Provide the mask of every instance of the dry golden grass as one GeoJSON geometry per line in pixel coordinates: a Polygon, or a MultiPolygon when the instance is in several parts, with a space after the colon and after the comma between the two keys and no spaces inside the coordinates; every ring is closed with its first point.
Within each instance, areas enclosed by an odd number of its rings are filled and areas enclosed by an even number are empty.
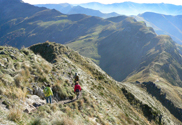
{"type": "Polygon", "coordinates": [[[55,103],[51,105],[50,109],[55,112],[56,111],[58,110],[58,107],[56,103],[55,103]]]}
{"type": "Polygon", "coordinates": [[[64,83],[64,80],[60,79],[57,79],[54,85],[58,85],[58,86],[64,83]]]}
{"type": "Polygon", "coordinates": [[[84,108],[84,100],[82,99],[77,102],[80,109],[83,108],[84,108]]]}
{"type": "Polygon", "coordinates": [[[4,94],[5,95],[9,97],[10,98],[16,99],[14,98],[16,98],[20,100],[25,101],[25,100],[27,93],[27,89],[25,88],[22,90],[21,88],[11,87],[13,88],[8,88],[8,91],[5,91],[4,94]]]}
{"type": "Polygon", "coordinates": [[[20,76],[19,76],[21,79],[20,83],[21,82],[27,83],[29,78],[31,77],[31,75],[29,69],[30,68],[24,68],[26,69],[22,69],[20,73],[20,76]]]}
{"type": "Polygon", "coordinates": [[[54,125],[85,125],[83,123],[79,122],[75,122],[75,120],[70,118],[66,116],[66,117],[61,118],[63,119],[57,119],[51,123],[54,125]]]}
{"type": "Polygon", "coordinates": [[[133,124],[133,120],[125,115],[125,114],[120,113],[118,116],[118,117],[123,124],[125,125],[129,124],[133,124]]]}
{"type": "Polygon", "coordinates": [[[20,87],[22,82],[23,82],[23,77],[21,75],[17,75],[14,79],[14,81],[17,87],[20,87]]]}
{"type": "Polygon", "coordinates": [[[1,85],[0,90],[0,95],[3,95],[6,90],[6,88],[5,88],[3,83],[0,79],[0,87],[1,85]]]}
{"type": "Polygon", "coordinates": [[[25,69],[25,74],[26,78],[29,78],[30,77],[30,73],[29,69],[25,69]]]}
{"type": "Polygon", "coordinates": [[[41,66],[44,70],[46,74],[52,71],[52,67],[51,64],[48,63],[44,61],[45,62],[41,63],[41,66]]]}
{"type": "Polygon", "coordinates": [[[18,87],[16,91],[14,88],[14,92],[19,99],[25,101],[27,93],[27,89],[25,87],[23,90],[19,88],[18,87]]]}
{"type": "Polygon", "coordinates": [[[8,119],[15,122],[20,122],[22,119],[23,114],[22,110],[16,108],[12,108],[12,110],[11,108],[8,115],[8,119]]]}
{"type": "Polygon", "coordinates": [[[41,66],[37,64],[35,64],[35,69],[37,69],[37,73],[41,74],[45,73],[44,72],[41,66]]]}

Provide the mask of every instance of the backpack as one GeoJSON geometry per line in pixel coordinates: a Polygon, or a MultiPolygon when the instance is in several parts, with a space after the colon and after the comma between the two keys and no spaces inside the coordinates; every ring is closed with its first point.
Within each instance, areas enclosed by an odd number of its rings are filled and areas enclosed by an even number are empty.
{"type": "Polygon", "coordinates": [[[51,93],[50,88],[46,87],[44,90],[44,94],[46,97],[51,95],[51,93]]]}
{"type": "Polygon", "coordinates": [[[75,81],[79,81],[79,77],[77,75],[75,78],[75,81]]]}
{"type": "Polygon", "coordinates": [[[49,93],[48,88],[45,88],[44,91],[47,96],[49,93]]]}
{"type": "Polygon", "coordinates": [[[81,90],[77,89],[76,88],[76,92],[79,92],[81,90]]]}

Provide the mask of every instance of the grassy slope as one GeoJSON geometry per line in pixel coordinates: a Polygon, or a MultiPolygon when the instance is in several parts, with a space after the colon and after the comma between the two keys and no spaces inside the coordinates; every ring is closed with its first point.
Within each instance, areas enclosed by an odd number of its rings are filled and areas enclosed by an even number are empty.
{"type": "MultiPolygon", "coordinates": [[[[178,51],[177,52],[177,48],[169,36],[158,36],[151,42],[156,42],[157,44],[152,48],[148,51],[147,55],[143,60],[143,61],[140,65],[141,70],[138,70],[138,75],[133,75],[141,78],[134,78],[133,79],[138,80],[144,81],[146,78],[141,75],[144,74],[145,74],[145,76],[153,78],[152,82],[153,81],[155,81],[157,79],[151,75],[153,75],[161,77],[164,79],[165,79],[170,83],[177,86],[181,86],[181,75],[180,77],[181,71],[181,66],[180,61],[181,63],[182,59],[178,51]],[[146,68],[143,66],[147,66],[146,68]],[[149,64],[151,65],[148,65],[149,64]],[[143,67],[145,68],[142,68],[143,67]]],[[[129,79],[132,79],[132,78],[131,76],[129,79]]]]}
{"type": "MultiPolygon", "coordinates": [[[[137,81],[143,82],[150,81],[154,82],[161,92],[161,94],[164,94],[166,99],[172,102],[172,104],[180,109],[181,109],[182,105],[181,104],[181,95],[182,91],[181,86],[181,76],[180,75],[182,70],[181,67],[182,67],[180,62],[182,61],[181,58],[180,54],[179,54],[175,45],[169,37],[170,36],[163,36],[163,37],[160,41],[158,37],[162,37],[161,36],[157,36],[158,40],[159,40],[158,44],[148,52],[148,56],[144,59],[144,62],[139,66],[141,66],[140,70],[136,71],[132,75],[127,77],[126,81],[134,82],[137,81]],[[149,62],[145,61],[149,59],[146,58],[152,59],[149,65],[145,65],[149,62]],[[155,56],[153,55],[158,54],[155,56]],[[180,86],[180,87],[178,87],[176,86],[180,86]]],[[[181,115],[177,115],[180,120],[181,119],[181,115]]],[[[160,98],[158,98],[159,100],[165,104],[164,101],[160,100],[160,98]]],[[[156,99],[159,95],[155,95],[156,99]]],[[[157,90],[153,90],[154,93],[157,90]]],[[[166,107],[170,108],[169,106],[166,107]]]]}
{"type": "MultiPolygon", "coordinates": [[[[29,123],[33,124],[37,123],[48,124],[89,124],[91,125],[96,123],[105,124],[158,124],[159,122],[158,118],[162,114],[162,124],[172,123],[177,124],[180,122],[172,116],[167,109],[160,107],[163,107],[159,101],[149,95],[141,98],[140,94],[134,94],[127,86],[122,83],[118,83],[111,78],[89,59],[81,56],[76,52],[62,45],[47,42],[42,44],[38,44],[29,48],[40,55],[35,55],[32,51],[25,48],[20,51],[11,47],[1,47],[1,50],[6,54],[1,54],[1,77],[0,100],[8,102],[10,110],[5,111],[1,108],[1,112],[4,112],[4,118],[1,119],[2,123],[10,122],[8,120],[14,121],[18,124],[25,124],[29,123]],[[76,71],[80,74],[80,83],[83,89],[82,96],[78,101],[71,103],[67,105],[57,104],[41,106],[37,110],[30,114],[21,112],[23,107],[21,103],[27,95],[25,87],[31,87],[30,82],[37,82],[39,87],[45,82],[49,82],[53,83],[55,87],[61,89],[53,89],[54,93],[58,93],[58,99],[62,100],[62,97],[69,97],[74,96],[71,85],[73,82],[73,76],[76,71]],[[127,99],[126,97],[132,97],[136,102],[134,103],[127,99]],[[122,94],[124,89],[128,94],[122,94]],[[35,77],[40,78],[35,81],[35,77]],[[45,59],[41,58],[41,54],[45,59]],[[11,109],[12,105],[15,108],[11,109]]],[[[134,87],[139,91],[144,92],[144,90],[140,90],[140,88],[134,87]]]]}

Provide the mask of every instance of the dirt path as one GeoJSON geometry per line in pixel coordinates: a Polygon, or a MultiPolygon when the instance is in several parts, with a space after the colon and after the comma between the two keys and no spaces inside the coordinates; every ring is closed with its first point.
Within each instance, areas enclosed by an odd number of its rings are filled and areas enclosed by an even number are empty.
{"type": "Polygon", "coordinates": [[[76,99],[76,96],[74,99],[70,100],[65,100],[59,101],[56,103],[61,104],[66,104],[70,103],[75,102],[75,101],[80,99],[82,96],[82,92],[81,92],[78,98],[79,99],[76,99]]]}
{"type": "Polygon", "coordinates": [[[76,101],[77,99],[76,98],[72,100],[65,100],[57,102],[57,104],[66,104],[71,103],[76,101]]]}

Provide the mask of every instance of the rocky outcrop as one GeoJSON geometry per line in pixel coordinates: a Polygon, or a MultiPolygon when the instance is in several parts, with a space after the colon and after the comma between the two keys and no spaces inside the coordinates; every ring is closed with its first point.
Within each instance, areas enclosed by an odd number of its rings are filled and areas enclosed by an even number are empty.
{"type": "Polygon", "coordinates": [[[39,87],[37,86],[33,86],[33,94],[38,96],[42,99],[44,99],[45,98],[43,90],[39,87]]]}
{"type": "Polygon", "coordinates": [[[27,96],[25,103],[24,112],[25,112],[29,113],[37,109],[35,108],[38,107],[42,105],[46,104],[45,100],[42,100],[39,96],[35,95],[31,95],[27,96]]]}
{"type": "Polygon", "coordinates": [[[175,106],[173,102],[170,100],[166,98],[166,93],[164,93],[160,90],[162,89],[158,87],[157,86],[155,83],[148,81],[150,82],[144,82],[142,83],[143,87],[144,87],[146,88],[148,93],[149,93],[162,103],[164,107],[165,106],[171,113],[172,114],[178,119],[181,121],[182,121],[182,109],[175,106]]]}
{"type": "Polygon", "coordinates": [[[135,96],[126,89],[124,88],[121,89],[123,93],[127,99],[130,104],[135,108],[138,110],[140,110],[146,118],[150,121],[155,121],[156,123],[161,125],[165,123],[162,122],[162,117],[163,117],[160,113],[154,110],[153,108],[146,104],[142,103],[142,101],[138,100],[135,96]]]}

